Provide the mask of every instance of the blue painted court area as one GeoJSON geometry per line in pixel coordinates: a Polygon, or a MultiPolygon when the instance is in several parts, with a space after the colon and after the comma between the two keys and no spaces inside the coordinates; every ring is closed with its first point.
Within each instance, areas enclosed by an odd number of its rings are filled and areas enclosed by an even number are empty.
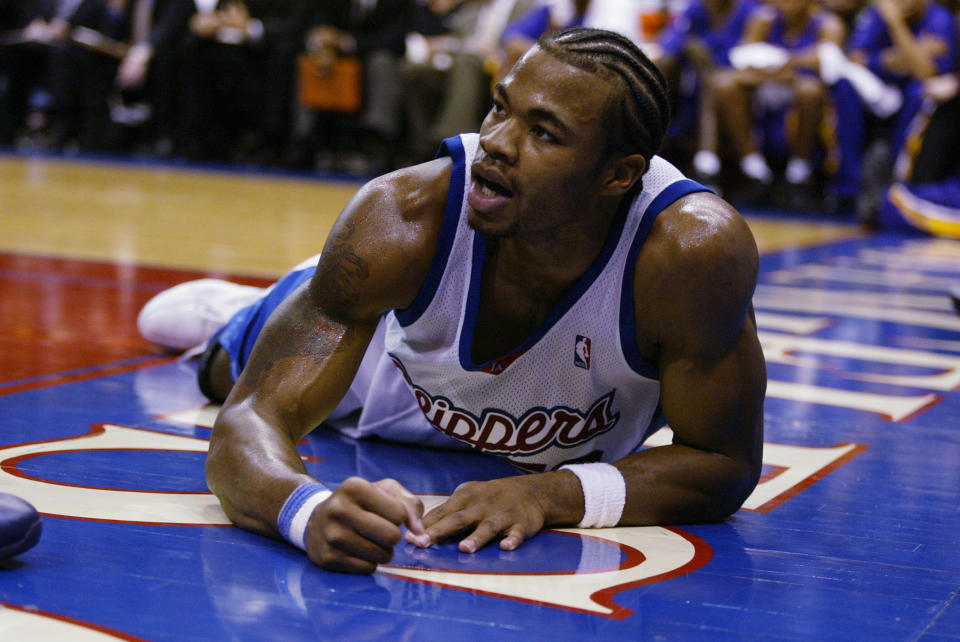
{"type": "MultiPolygon", "coordinates": [[[[205,486],[202,467],[213,414],[194,387],[194,365],[168,359],[126,363],[112,375],[110,369],[0,388],[0,489],[29,499],[45,515],[43,536],[37,546],[0,570],[0,639],[80,639],[80,635],[158,640],[211,639],[540,640],[625,639],[960,640],[960,322],[946,291],[960,280],[960,243],[941,240],[880,236],[764,256],[755,305],[769,373],[764,477],[745,508],[723,523],[672,527],[548,531],[509,554],[491,546],[473,555],[459,554],[454,543],[423,551],[401,543],[393,562],[370,578],[321,571],[289,545],[257,537],[228,525],[205,486]]],[[[331,486],[350,476],[393,477],[424,497],[428,506],[464,481],[515,474],[506,463],[482,455],[352,441],[318,429],[300,445],[308,470],[331,486]]]]}

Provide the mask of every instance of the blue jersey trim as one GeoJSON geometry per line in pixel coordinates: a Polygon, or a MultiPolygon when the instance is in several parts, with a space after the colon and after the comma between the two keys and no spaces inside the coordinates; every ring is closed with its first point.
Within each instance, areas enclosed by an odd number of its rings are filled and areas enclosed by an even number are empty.
{"type": "Polygon", "coordinates": [[[634,294],[635,268],[638,255],[652,228],[654,222],[661,211],[680,198],[691,193],[711,190],[696,182],[688,179],[682,179],[667,186],[647,207],[632,242],[625,266],[620,302],[620,334],[625,360],[635,372],[649,379],[659,380],[659,365],[641,356],[636,339],[636,324],[634,294]]]}
{"type": "Polygon", "coordinates": [[[450,156],[453,162],[453,166],[450,179],[450,185],[436,250],[427,275],[416,297],[410,306],[402,310],[396,310],[395,315],[401,326],[409,326],[421,317],[435,296],[447,264],[458,226],[463,203],[466,166],[464,147],[460,137],[450,137],[443,142],[436,157],[450,156]]]}
{"type": "Polygon", "coordinates": [[[481,364],[474,363],[472,356],[472,345],[482,290],[482,280],[487,248],[487,240],[482,234],[474,233],[472,264],[465,315],[459,346],[459,357],[462,368],[469,371],[485,370],[495,362],[504,361],[508,364],[512,359],[534,346],[569,310],[594,282],[607,264],[619,243],[631,204],[630,200],[625,200],[615,216],[601,251],[587,270],[578,280],[557,302],[534,333],[520,345],[506,354],[481,364]]]}
{"type": "Polygon", "coordinates": [[[312,278],[316,270],[315,264],[305,268],[287,273],[260,299],[239,311],[214,335],[214,339],[225,349],[230,356],[232,378],[236,380],[246,365],[256,341],[273,311],[288,297],[312,278]]]}

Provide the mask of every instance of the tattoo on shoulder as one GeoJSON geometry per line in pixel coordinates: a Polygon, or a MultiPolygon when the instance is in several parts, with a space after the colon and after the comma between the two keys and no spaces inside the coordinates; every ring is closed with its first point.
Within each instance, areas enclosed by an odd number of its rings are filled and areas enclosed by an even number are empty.
{"type": "Polygon", "coordinates": [[[323,299],[337,309],[346,312],[354,310],[360,298],[357,289],[358,284],[370,277],[370,268],[368,262],[358,255],[350,241],[356,230],[355,223],[348,223],[339,238],[326,248],[320,266],[323,271],[315,276],[323,289],[323,299]]]}
{"type": "Polygon", "coordinates": [[[257,341],[257,347],[245,368],[244,376],[253,382],[258,382],[278,365],[291,358],[305,358],[319,366],[332,355],[349,350],[355,342],[357,334],[351,323],[336,321],[313,305],[287,320],[287,325],[278,328],[270,327],[266,328],[257,341]]]}
{"type": "Polygon", "coordinates": [[[257,381],[281,361],[291,357],[308,357],[320,364],[331,355],[349,350],[355,344],[358,334],[353,324],[348,320],[360,300],[359,284],[370,277],[370,265],[356,251],[350,241],[357,227],[349,222],[334,241],[326,247],[308,297],[311,302],[303,301],[304,305],[288,314],[284,328],[267,326],[258,341],[258,350],[245,368],[252,381],[257,381]]]}

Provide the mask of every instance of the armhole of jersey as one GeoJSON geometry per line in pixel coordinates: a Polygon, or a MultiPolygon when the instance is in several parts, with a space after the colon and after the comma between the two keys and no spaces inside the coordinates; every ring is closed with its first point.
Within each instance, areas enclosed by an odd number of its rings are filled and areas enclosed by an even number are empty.
{"type": "Polygon", "coordinates": [[[636,339],[636,322],[634,292],[635,270],[638,254],[649,234],[655,220],[661,211],[680,198],[691,193],[711,190],[689,179],[682,179],[667,186],[647,207],[633,239],[624,269],[620,302],[620,338],[625,360],[637,374],[650,379],[659,380],[659,369],[658,364],[643,357],[640,353],[636,339]]]}
{"type": "Polygon", "coordinates": [[[447,199],[436,250],[425,280],[412,304],[404,309],[395,311],[396,318],[402,326],[409,326],[421,316],[433,299],[445,270],[456,233],[462,208],[465,177],[465,151],[460,137],[451,137],[443,142],[437,157],[450,156],[453,162],[447,199]]]}

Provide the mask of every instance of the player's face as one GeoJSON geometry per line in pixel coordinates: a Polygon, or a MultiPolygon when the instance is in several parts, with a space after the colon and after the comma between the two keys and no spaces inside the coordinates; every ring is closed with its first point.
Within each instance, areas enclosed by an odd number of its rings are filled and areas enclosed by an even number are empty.
{"type": "Polygon", "coordinates": [[[926,7],[926,0],[902,0],[901,10],[904,17],[908,19],[915,19],[922,15],[926,7]]]}
{"type": "Polygon", "coordinates": [[[492,106],[481,127],[480,146],[472,170],[473,180],[468,193],[470,226],[488,236],[503,237],[553,234],[572,222],[589,215],[598,197],[605,160],[606,133],[603,123],[607,98],[614,89],[609,83],[596,75],[567,64],[535,47],[514,68],[495,91],[492,106]]]}
{"type": "Polygon", "coordinates": [[[809,14],[814,5],[814,0],[777,0],[773,4],[783,15],[785,19],[789,22],[800,19],[800,18],[809,14]]]}
{"type": "Polygon", "coordinates": [[[827,10],[834,12],[843,16],[853,16],[864,4],[865,0],[820,0],[818,5],[827,10]]]}

